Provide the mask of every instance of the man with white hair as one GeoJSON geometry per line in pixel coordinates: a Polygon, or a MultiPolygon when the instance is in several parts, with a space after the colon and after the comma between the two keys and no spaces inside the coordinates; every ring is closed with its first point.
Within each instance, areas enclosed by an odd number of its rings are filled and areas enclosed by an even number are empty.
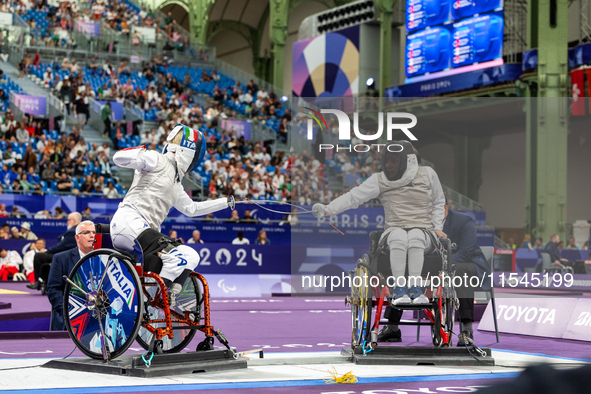
{"type": "Polygon", "coordinates": [[[49,273],[47,288],[47,295],[52,306],[52,317],[50,330],[64,330],[65,328],[63,317],[64,310],[63,303],[65,284],[64,276],[69,276],[75,264],[82,258],[93,250],[96,232],[94,222],[87,220],[82,222],[75,227],[75,236],[76,246],[72,248],[54,255],[51,267],[49,273]]]}
{"type": "Polygon", "coordinates": [[[67,224],[67,231],[58,237],[58,243],[46,250],[44,249],[38,251],[34,258],[34,266],[35,282],[28,285],[27,288],[41,290],[43,294],[45,292],[49,270],[54,254],[70,249],[76,245],[75,233],[76,227],[82,220],[82,215],[78,212],[73,212],[68,215],[67,224]]]}
{"type": "Polygon", "coordinates": [[[187,242],[187,244],[201,244],[205,243],[203,241],[200,237],[200,231],[198,230],[194,230],[192,234],[192,238],[190,238],[187,242]]]}

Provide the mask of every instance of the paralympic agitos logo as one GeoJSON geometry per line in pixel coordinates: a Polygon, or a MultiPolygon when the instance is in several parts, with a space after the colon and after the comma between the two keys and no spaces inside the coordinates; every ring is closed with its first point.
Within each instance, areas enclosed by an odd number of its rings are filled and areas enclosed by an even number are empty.
{"type": "MultiPolygon", "coordinates": [[[[359,116],[357,112],[353,113],[353,127],[351,128],[351,122],[349,116],[343,111],[332,109],[321,109],[320,112],[308,107],[303,107],[308,111],[307,115],[311,117],[307,122],[307,140],[313,140],[313,132],[314,120],[321,129],[328,130],[328,126],[323,114],[332,114],[336,116],[338,121],[339,135],[339,140],[348,141],[352,140],[351,129],[356,137],[363,141],[374,141],[379,139],[382,135],[384,131],[384,118],[386,118],[386,136],[388,141],[393,140],[392,135],[394,130],[400,130],[412,141],[417,141],[417,138],[411,133],[409,129],[417,125],[417,117],[414,114],[398,112],[378,113],[378,127],[375,134],[362,134],[359,130],[359,116]],[[403,123],[396,123],[401,119],[407,119],[411,122],[403,123]]],[[[367,152],[371,147],[367,144],[354,144],[351,148],[357,152],[367,152]]],[[[336,148],[333,144],[320,144],[319,150],[336,148]]],[[[342,147],[336,146],[337,151],[342,150],[346,150],[350,151],[351,147],[342,147]]],[[[385,144],[371,144],[371,146],[377,146],[378,150],[385,144]]]]}

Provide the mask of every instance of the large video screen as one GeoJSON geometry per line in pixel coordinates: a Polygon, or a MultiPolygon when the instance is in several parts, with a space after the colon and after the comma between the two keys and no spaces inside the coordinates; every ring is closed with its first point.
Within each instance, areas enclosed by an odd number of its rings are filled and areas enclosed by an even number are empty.
{"type": "Polygon", "coordinates": [[[407,77],[440,71],[450,67],[450,58],[451,31],[445,26],[439,26],[433,28],[421,31],[407,36],[405,55],[405,68],[407,77]]]}
{"type": "MultiPolygon", "coordinates": [[[[455,23],[429,28],[407,35],[405,51],[405,74],[408,82],[413,82],[413,77],[442,71],[452,68],[456,69],[478,63],[485,63],[498,60],[502,61],[503,24],[504,25],[502,10],[494,13],[485,14],[465,19],[455,23]]],[[[487,66],[499,65],[498,61],[487,66]]]]}
{"type": "Polygon", "coordinates": [[[501,11],[496,13],[486,14],[470,18],[454,23],[452,32],[453,40],[452,44],[453,50],[452,66],[457,67],[494,60],[502,56],[503,28],[503,16],[501,11]]]}
{"type": "Polygon", "coordinates": [[[453,2],[451,9],[451,19],[456,21],[467,17],[492,11],[499,9],[503,7],[503,0],[457,0],[453,2]]]}
{"type": "Polygon", "coordinates": [[[452,0],[407,0],[406,5],[406,26],[407,32],[411,32],[446,23],[451,21],[451,12],[450,14],[452,0]]]}
{"type": "Polygon", "coordinates": [[[406,0],[406,30],[405,67],[406,83],[435,78],[488,67],[502,65],[503,29],[504,22],[502,9],[504,0],[406,0]]]}

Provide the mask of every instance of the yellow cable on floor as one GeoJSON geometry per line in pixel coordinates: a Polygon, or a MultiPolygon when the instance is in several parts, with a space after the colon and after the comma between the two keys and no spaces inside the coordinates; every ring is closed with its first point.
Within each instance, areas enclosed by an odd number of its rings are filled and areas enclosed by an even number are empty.
{"type": "Polygon", "coordinates": [[[357,383],[357,378],[354,374],[353,376],[352,371],[351,371],[339,377],[337,372],[334,366],[333,365],[332,370],[333,371],[327,370],[327,371],[330,375],[329,377],[325,377],[323,378],[326,384],[349,383],[357,383]]]}

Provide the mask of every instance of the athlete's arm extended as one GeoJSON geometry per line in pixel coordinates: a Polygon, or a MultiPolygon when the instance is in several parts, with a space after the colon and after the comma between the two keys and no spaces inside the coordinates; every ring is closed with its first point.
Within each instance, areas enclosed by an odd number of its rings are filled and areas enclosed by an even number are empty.
{"type": "Polygon", "coordinates": [[[233,197],[228,198],[224,197],[209,201],[199,202],[192,201],[185,191],[181,190],[178,198],[174,206],[177,210],[187,216],[191,217],[200,216],[215,212],[229,207],[233,208],[233,197]]]}
{"type": "Polygon", "coordinates": [[[327,205],[317,204],[313,205],[313,214],[319,218],[325,216],[335,215],[350,209],[355,209],[361,204],[379,196],[378,174],[374,174],[364,182],[347,193],[337,198],[327,205]]]}
{"type": "Polygon", "coordinates": [[[119,150],[113,157],[113,161],[117,166],[135,169],[145,172],[153,171],[158,165],[159,159],[159,154],[155,151],[148,151],[145,146],[141,146],[119,150]]]}

